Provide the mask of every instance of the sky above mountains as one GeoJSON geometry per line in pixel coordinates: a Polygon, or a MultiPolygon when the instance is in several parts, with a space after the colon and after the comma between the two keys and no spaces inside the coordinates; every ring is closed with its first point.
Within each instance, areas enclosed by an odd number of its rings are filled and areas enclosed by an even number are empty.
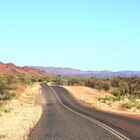
{"type": "Polygon", "coordinates": [[[140,54],[139,56],[140,48],[140,1],[138,0],[67,0],[69,1],[61,0],[25,0],[23,1],[13,0],[0,1],[0,60],[4,62],[12,62],[21,66],[25,65],[69,67],[87,70],[111,70],[115,71],[122,70],[140,70],[140,54]]]}

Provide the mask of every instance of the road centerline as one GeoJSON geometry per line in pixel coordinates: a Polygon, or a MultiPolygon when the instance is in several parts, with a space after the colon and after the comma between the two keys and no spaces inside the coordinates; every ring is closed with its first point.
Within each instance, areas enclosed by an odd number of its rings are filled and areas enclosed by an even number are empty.
{"type": "Polygon", "coordinates": [[[59,97],[58,96],[56,92],[53,88],[54,87],[50,87],[56,97],[60,104],[68,110],[82,117],[87,120],[88,120],[93,123],[94,123],[103,128],[109,132],[114,135],[121,140],[130,140],[130,139],[119,132],[113,129],[105,124],[104,124],[101,122],[97,120],[85,115],[74,110],[70,108],[64,104],[63,103],[59,97]]]}

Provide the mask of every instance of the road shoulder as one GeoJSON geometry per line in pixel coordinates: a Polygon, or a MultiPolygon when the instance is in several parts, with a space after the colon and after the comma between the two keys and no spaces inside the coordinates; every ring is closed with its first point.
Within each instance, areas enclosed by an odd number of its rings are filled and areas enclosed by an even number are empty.
{"type": "Polygon", "coordinates": [[[110,107],[110,106],[103,103],[100,103],[97,99],[97,98],[102,97],[108,96],[109,94],[104,92],[100,92],[96,90],[86,87],[76,86],[62,86],[70,92],[72,96],[78,100],[78,101],[86,106],[87,106],[98,109],[99,110],[106,111],[104,112],[109,112],[115,114],[117,114],[133,118],[140,119],[140,114],[139,112],[135,112],[132,110],[124,109],[118,106],[110,107]]]}
{"type": "Polygon", "coordinates": [[[19,93],[20,95],[12,100],[11,101],[7,101],[7,103],[1,107],[2,112],[1,110],[0,123],[1,124],[0,131],[0,139],[7,140],[13,139],[16,140],[25,140],[27,139],[29,134],[32,130],[32,129],[36,124],[40,118],[40,117],[42,113],[42,109],[40,105],[40,102],[36,102],[36,98],[39,97],[41,98],[40,91],[40,86],[39,84],[35,84],[32,86],[28,86],[23,93],[19,93]]]}

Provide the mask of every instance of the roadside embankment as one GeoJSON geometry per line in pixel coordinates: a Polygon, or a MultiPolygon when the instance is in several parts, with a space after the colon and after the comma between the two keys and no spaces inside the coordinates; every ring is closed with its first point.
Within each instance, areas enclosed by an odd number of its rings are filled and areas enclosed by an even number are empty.
{"type": "Polygon", "coordinates": [[[36,103],[36,98],[39,96],[41,99],[41,88],[39,84],[35,84],[31,86],[28,86],[22,93],[18,93],[18,96],[14,98],[14,99],[10,101],[6,101],[6,103],[0,106],[0,139],[5,140],[25,140],[27,139],[29,134],[32,130],[40,118],[40,117],[42,113],[42,109],[40,105],[41,104],[36,103]]]}
{"type": "Polygon", "coordinates": [[[64,86],[76,99],[83,103],[85,103],[91,107],[105,111],[113,113],[121,114],[127,116],[135,118],[140,118],[140,110],[135,108],[130,109],[124,108],[121,106],[126,103],[127,103],[129,99],[127,98],[119,99],[116,97],[114,97],[109,93],[103,91],[99,91],[88,87],[76,86],[64,86]]]}

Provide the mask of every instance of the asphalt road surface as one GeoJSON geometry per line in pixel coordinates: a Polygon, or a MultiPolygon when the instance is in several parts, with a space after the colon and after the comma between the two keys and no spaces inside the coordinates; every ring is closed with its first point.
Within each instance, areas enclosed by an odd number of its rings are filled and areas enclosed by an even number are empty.
{"type": "Polygon", "coordinates": [[[61,87],[57,86],[50,87],[45,84],[42,84],[43,106],[42,104],[43,112],[41,118],[32,132],[29,137],[28,140],[140,140],[140,120],[130,118],[101,111],[90,108],[80,103],[65,89],[61,87]]]}

